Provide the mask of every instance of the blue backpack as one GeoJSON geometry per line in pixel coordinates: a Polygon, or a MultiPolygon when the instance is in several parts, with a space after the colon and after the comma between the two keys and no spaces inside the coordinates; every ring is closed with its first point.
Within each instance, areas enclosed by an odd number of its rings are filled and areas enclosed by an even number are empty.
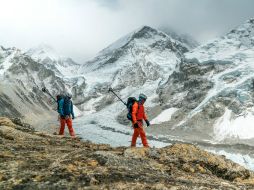
{"type": "Polygon", "coordinates": [[[129,97],[127,101],[127,106],[126,104],[128,111],[127,117],[131,122],[132,120],[132,108],[135,102],[138,102],[136,98],[134,97],[129,97]]]}
{"type": "Polygon", "coordinates": [[[68,115],[70,115],[72,112],[72,105],[73,107],[71,99],[67,97],[64,97],[63,111],[65,116],[68,115]]]}

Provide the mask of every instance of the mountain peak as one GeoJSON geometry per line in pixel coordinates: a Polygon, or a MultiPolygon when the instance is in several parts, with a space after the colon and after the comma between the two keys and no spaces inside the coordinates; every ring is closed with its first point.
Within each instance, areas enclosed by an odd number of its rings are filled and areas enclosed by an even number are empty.
{"type": "Polygon", "coordinates": [[[147,39],[154,38],[155,35],[159,35],[160,37],[164,38],[168,37],[165,33],[161,32],[156,29],[153,28],[149,26],[144,25],[146,26],[143,26],[130,33],[119,39],[115,42],[104,49],[99,53],[99,55],[103,54],[107,54],[112,52],[117,49],[123,47],[131,42],[135,40],[143,39],[147,39]]]}
{"type": "Polygon", "coordinates": [[[163,36],[163,37],[167,37],[166,36],[164,33],[160,32],[156,29],[153,28],[149,26],[144,25],[146,26],[143,26],[135,32],[134,33],[133,32],[132,39],[139,38],[149,38],[153,36],[154,35],[159,34],[163,36]]]}
{"type": "Polygon", "coordinates": [[[135,38],[135,34],[141,34],[145,35],[150,33],[151,34],[155,34],[160,33],[160,31],[152,27],[147,25],[144,25],[140,27],[135,30],[131,33],[132,37],[134,36],[135,38]]]}
{"type": "Polygon", "coordinates": [[[243,25],[239,27],[242,28],[240,27],[251,30],[254,30],[254,18],[252,18],[248,20],[243,24],[241,24],[243,25]]]}
{"type": "Polygon", "coordinates": [[[42,43],[37,46],[31,48],[30,50],[39,51],[43,52],[44,53],[51,53],[58,54],[58,52],[51,46],[47,44],[43,43],[42,43]]]}
{"type": "Polygon", "coordinates": [[[42,49],[50,51],[55,51],[55,49],[51,46],[47,44],[43,43],[40,44],[36,47],[34,48],[42,49]]]}
{"type": "Polygon", "coordinates": [[[247,22],[248,23],[249,23],[253,25],[254,27],[254,18],[249,19],[247,22]]]}
{"type": "Polygon", "coordinates": [[[252,38],[254,37],[254,18],[247,20],[245,23],[234,29],[230,31],[227,35],[229,38],[233,38],[233,37],[241,39],[252,38]]]}
{"type": "Polygon", "coordinates": [[[27,54],[33,58],[42,60],[47,59],[47,58],[53,60],[57,60],[61,59],[61,57],[57,51],[51,46],[47,44],[42,43],[42,44],[39,45],[35,47],[29,49],[26,53],[27,54]]]}

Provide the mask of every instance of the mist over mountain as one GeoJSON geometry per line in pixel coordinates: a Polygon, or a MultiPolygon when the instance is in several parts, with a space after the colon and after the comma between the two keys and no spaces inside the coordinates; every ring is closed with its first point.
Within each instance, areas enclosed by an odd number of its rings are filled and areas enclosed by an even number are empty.
{"type": "Polygon", "coordinates": [[[160,29],[159,30],[163,31],[164,32],[170,36],[174,39],[179,41],[183,43],[189,50],[193,49],[199,46],[200,44],[195,38],[188,34],[184,34],[184,33],[182,34],[169,27],[162,26],[158,28],[160,29]]]}

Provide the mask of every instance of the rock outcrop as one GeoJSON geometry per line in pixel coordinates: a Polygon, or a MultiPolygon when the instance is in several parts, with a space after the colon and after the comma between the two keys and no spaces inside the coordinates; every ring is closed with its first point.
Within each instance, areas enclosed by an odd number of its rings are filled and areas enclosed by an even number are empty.
{"type": "Polygon", "coordinates": [[[0,117],[0,189],[104,189],[206,189],[254,189],[254,178],[253,173],[239,165],[228,160],[223,157],[212,154],[200,149],[193,145],[189,144],[176,144],[159,149],[153,148],[149,149],[143,148],[130,148],[124,147],[112,148],[108,145],[85,142],[78,139],[72,139],[68,137],[61,137],[37,132],[33,130],[31,126],[27,126],[21,122],[17,122],[13,123],[10,119],[0,117]]]}

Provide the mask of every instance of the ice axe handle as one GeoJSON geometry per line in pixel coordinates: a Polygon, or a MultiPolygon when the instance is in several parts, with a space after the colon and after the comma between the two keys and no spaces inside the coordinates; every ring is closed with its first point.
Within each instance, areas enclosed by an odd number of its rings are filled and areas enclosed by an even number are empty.
{"type": "Polygon", "coordinates": [[[109,92],[112,92],[124,105],[127,106],[127,103],[122,100],[113,90],[112,88],[109,88],[109,92]]]}
{"type": "Polygon", "coordinates": [[[44,88],[43,86],[42,91],[47,94],[56,102],[57,102],[57,101],[45,87],[44,88]]]}

